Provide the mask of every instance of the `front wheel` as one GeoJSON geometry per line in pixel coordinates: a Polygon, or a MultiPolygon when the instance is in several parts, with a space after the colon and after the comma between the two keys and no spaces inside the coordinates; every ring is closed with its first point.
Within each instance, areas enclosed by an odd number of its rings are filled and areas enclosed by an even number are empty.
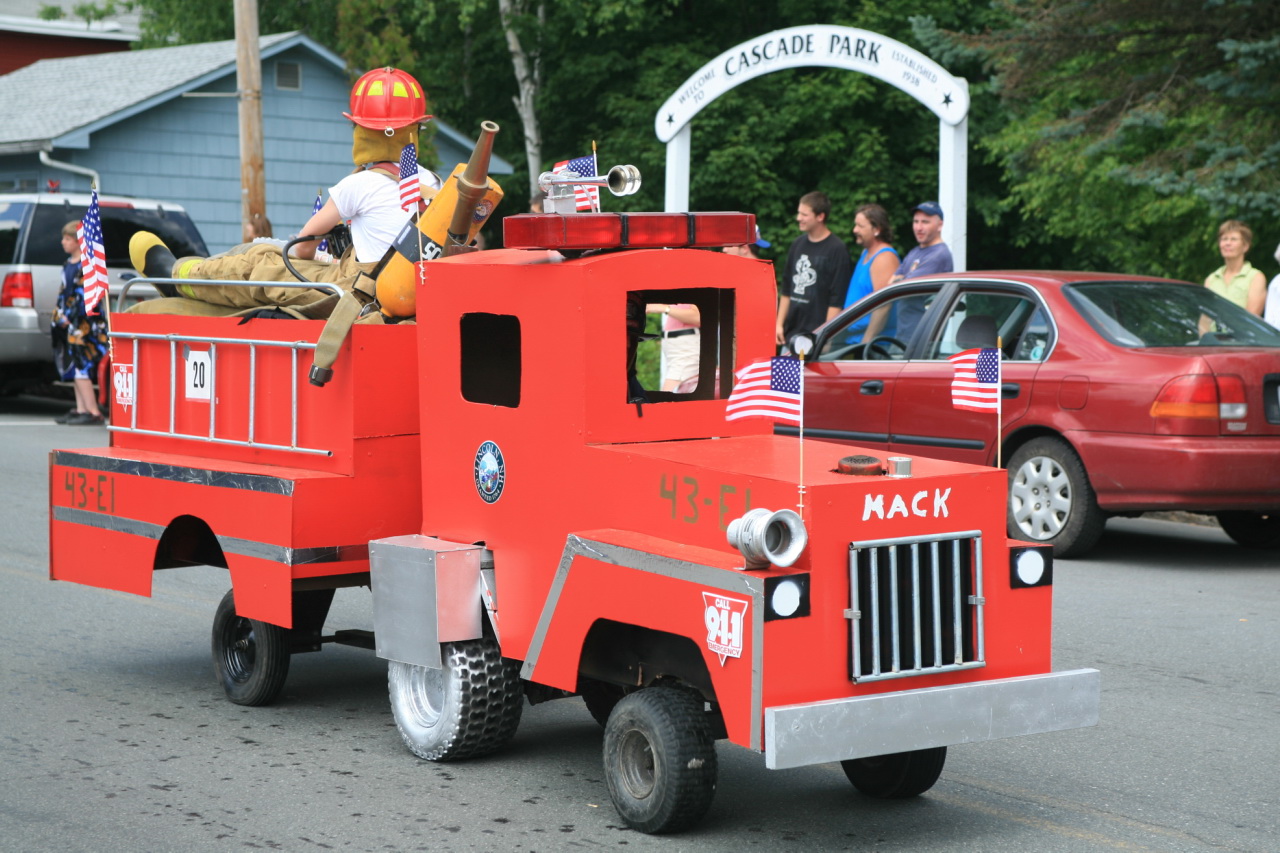
{"type": "Polygon", "coordinates": [[[1012,538],[1053,545],[1055,558],[1078,557],[1092,548],[1101,536],[1105,525],[1105,516],[1099,507],[1082,461],[1070,445],[1058,438],[1040,437],[1027,442],[1014,453],[1008,465],[1008,533],[1012,538]]]}
{"type": "Polygon", "coordinates": [[[1217,518],[1224,532],[1237,543],[1248,548],[1264,550],[1273,550],[1280,549],[1280,512],[1223,511],[1217,514],[1217,518]]]}
{"type": "Polygon", "coordinates": [[[618,701],[606,723],[604,739],[604,770],[611,798],[621,818],[630,827],[646,833],[662,833],[682,830],[699,821],[710,807],[717,783],[717,763],[714,740],[708,727],[702,697],[682,689],[653,686],[627,695],[618,701]]]}
{"type": "Polygon", "coordinates": [[[487,638],[442,644],[443,667],[439,669],[393,661],[389,663],[388,677],[390,699],[394,718],[404,742],[414,754],[431,761],[459,760],[489,754],[505,746],[515,734],[523,709],[523,696],[517,663],[502,658],[496,641],[487,638]]]}
{"type": "Polygon", "coordinates": [[[847,777],[857,790],[868,796],[884,799],[897,799],[915,797],[930,789],[939,778],[946,759],[946,747],[932,748],[901,753],[842,761],[841,765],[847,777]]]}
{"type": "Polygon", "coordinates": [[[250,706],[268,705],[277,698],[283,687],[288,674],[290,659],[287,629],[273,624],[241,617],[236,614],[232,591],[227,591],[216,610],[212,630],[212,653],[215,670],[227,696],[233,703],[250,706]]]}

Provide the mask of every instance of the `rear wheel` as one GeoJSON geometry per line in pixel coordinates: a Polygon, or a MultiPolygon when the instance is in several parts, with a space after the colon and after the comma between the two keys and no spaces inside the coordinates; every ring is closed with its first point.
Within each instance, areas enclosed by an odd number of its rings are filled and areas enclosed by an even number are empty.
{"type": "Polygon", "coordinates": [[[442,644],[443,667],[439,669],[393,661],[389,663],[389,691],[393,715],[404,742],[414,754],[431,761],[459,760],[489,754],[505,746],[515,734],[521,717],[524,700],[517,663],[503,658],[496,640],[485,639],[442,644]]]}
{"type": "Polygon", "coordinates": [[[604,768],[610,796],[621,818],[630,827],[646,833],[664,833],[685,829],[699,821],[709,808],[716,788],[717,766],[714,740],[708,726],[701,697],[691,692],[671,687],[653,687],[639,690],[620,699],[606,723],[604,742],[604,768]]]}
{"type": "Polygon", "coordinates": [[[1027,442],[1014,453],[1008,465],[1008,531],[1010,536],[1021,540],[1052,544],[1055,557],[1064,558],[1082,555],[1096,545],[1105,527],[1105,516],[1099,507],[1082,461],[1067,443],[1055,437],[1040,437],[1027,442]]]}
{"type": "Polygon", "coordinates": [[[947,747],[932,748],[901,753],[842,761],[841,765],[847,777],[857,790],[868,796],[886,799],[894,799],[915,797],[930,789],[937,781],[945,763],[947,747]]]}
{"type": "Polygon", "coordinates": [[[1280,549],[1280,512],[1225,511],[1217,514],[1217,518],[1224,532],[1237,543],[1245,547],[1266,550],[1280,549]]]}
{"type": "Polygon", "coordinates": [[[233,703],[251,706],[268,705],[277,698],[287,678],[290,660],[287,629],[273,624],[241,617],[236,614],[232,590],[224,595],[215,613],[212,632],[212,652],[215,669],[227,696],[233,703]]]}

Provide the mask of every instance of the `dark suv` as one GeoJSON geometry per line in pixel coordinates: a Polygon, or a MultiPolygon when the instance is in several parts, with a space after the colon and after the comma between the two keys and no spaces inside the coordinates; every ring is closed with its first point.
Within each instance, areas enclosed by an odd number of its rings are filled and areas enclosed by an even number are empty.
{"type": "MultiPolygon", "coordinates": [[[[67,222],[83,218],[90,200],[89,194],[0,193],[0,392],[20,387],[25,381],[51,378],[53,373],[50,328],[51,315],[60,285],[62,265],[68,260],[60,245],[61,229],[67,222]]],[[[135,232],[146,229],[159,235],[177,256],[208,254],[204,241],[183,208],[172,203],[126,197],[100,196],[104,242],[113,295],[123,286],[122,274],[133,272],[128,255],[128,241],[135,232]]]]}

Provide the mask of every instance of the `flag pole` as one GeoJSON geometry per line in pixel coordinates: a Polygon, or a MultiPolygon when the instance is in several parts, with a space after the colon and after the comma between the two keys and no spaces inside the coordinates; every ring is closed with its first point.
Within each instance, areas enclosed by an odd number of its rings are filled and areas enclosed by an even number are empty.
{"type": "Polygon", "coordinates": [[[799,466],[798,493],[799,501],[798,506],[802,520],[804,513],[804,500],[805,494],[804,475],[804,363],[806,352],[798,352],[800,369],[799,390],[799,400],[800,404],[798,436],[799,440],[799,466]]]}
{"type": "Polygon", "coordinates": [[[998,335],[996,352],[997,368],[996,384],[997,392],[996,397],[997,429],[995,438],[996,448],[996,468],[1002,468],[1002,401],[1003,397],[1002,380],[1002,340],[998,335]]]}

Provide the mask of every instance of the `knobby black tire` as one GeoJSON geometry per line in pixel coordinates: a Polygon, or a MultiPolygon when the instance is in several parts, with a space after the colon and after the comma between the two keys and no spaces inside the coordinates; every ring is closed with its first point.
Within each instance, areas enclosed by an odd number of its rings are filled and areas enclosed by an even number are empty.
{"type": "Polygon", "coordinates": [[[1056,437],[1045,436],[1031,440],[1017,449],[1008,463],[1008,495],[1007,526],[1009,537],[1052,545],[1056,559],[1082,556],[1096,545],[1104,530],[1106,516],[1099,506],[1083,462],[1069,444],[1056,437]]]}
{"type": "Polygon", "coordinates": [[[227,591],[216,610],[212,630],[212,653],[215,670],[228,699],[235,704],[257,706],[270,704],[278,698],[287,678],[290,661],[288,629],[273,624],[241,617],[236,614],[232,591],[227,591]]]}
{"type": "Polygon", "coordinates": [[[1224,532],[1236,543],[1247,548],[1263,550],[1280,550],[1280,512],[1223,511],[1217,514],[1217,518],[1224,532]]]}
{"type": "Polygon", "coordinates": [[[604,742],[604,770],[612,802],[625,824],[645,833],[669,833],[688,828],[700,820],[709,809],[716,789],[717,765],[714,740],[708,725],[702,698],[693,692],[667,687],[653,687],[628,694],[617,703],[606,724],[604,742]]]}
{"type": "Polygon", "coordinates": [[[411,751],[423,759],[441,762],[466,759],[489,754],[502,748],[514,737],[522,715],[524,698],[517,663],[503,658],[496,640],[487,638],[442,644],[443,666],[441,670],[395,661],[389,663],[388,680],[392,711],[402,738],[411,751]]]}
{"type": "Polygon", "coordinates": [[[946,759],[946,746],[901,753],[842,761],[841,765],[847,777],[857,790],[867,796],[883,799],[900,799],[918,796],[931,788],[939,778],[946,759]]]}

